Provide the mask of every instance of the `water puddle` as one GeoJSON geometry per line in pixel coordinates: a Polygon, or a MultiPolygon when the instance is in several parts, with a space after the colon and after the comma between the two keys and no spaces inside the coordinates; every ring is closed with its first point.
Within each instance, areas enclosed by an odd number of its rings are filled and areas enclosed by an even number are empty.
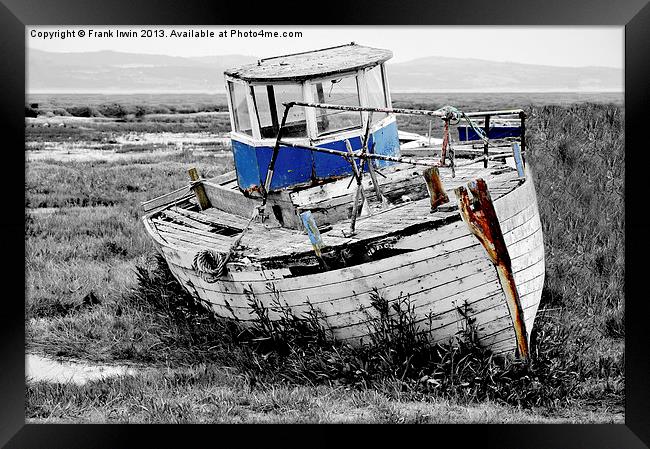
{"type": "Polygon", "coordinates": [[[139,145],[155,144],[162,145],[178,145],[192,148],[192,145],[207,145],[212,144],[226,146],[230,146],[230,137],[221,133],[199,132],[188,133],[178,132],[130,132],[116,136],[115,141],[120,144],[139,145]]]}
{"type": "Polygon", "coordinates": [[[218,158],[231,158],[232,156],[229,147],[220,146],[213,148],[198,147],[194,148],[183,147],[182,145],[172,146],[168,149],[148,149],[141,151],[136,149],[125,152],[119,149],[107,149],[101,150],[90,147],[85,148],[81,147],[77,148],[54,142],[41,143],[41,149],[36,151],[30,150],[25,151],[26,158],[26,162],[43,161],[78,162],[91,162],[102,161],[111,162],[135,160],[149,159],[153,160],[175,154],[183,154],[183,148],[192,150],[194,156],[208,156],[218,158]]]}
{"type": "Polygon", "coordinates": [[[118,376],[134,375],[140,372],[136,369],[128,366],[112,365],[97,365],[79,361],[57,360],[34,354],[26,354],[26,378],[30,381],[44,381],[56,383],[73,383],[81,385],[89,381],[118,376]]]}

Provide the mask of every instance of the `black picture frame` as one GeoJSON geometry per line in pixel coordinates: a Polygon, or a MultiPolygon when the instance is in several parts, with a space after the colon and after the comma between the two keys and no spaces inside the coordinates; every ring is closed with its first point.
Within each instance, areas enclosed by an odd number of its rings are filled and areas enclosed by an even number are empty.
{"type": "Polygon", "coordinates": [[[3,243],[2,274],[5,286],[0,317],[0,444],[10,448],[45,447],[128,447],[144,443],[155,447],[187,445],[189,437],[200,437],[213,444],[230,444],[226,436],[238,438],[235,444],[267,444],[276,436],[281,444],[321,442],[335,444],[355,441],[336,431],[310,426],[308,440],[303,439],[301,431],[292,429],[248,431],[232,426],[199,426],[85,425],[25,424],[24,411],[25,380],[24,376],[25,354],[24,304],[17,299],[23,296],[18,279],[24,278],[25,266],[19,263],[21,252],[24,260],[24,202],[15,192],[24,182],[24,157],[17,151],[24,143],[25,65],[25,25],[115,24],[120,25],[151,24],[249,24],[258,23],[314,25],[319,24],[356,25],[625,25],[625,164],[625,241],[626,329],[625,346],[626,388],[625,425],[558,424],[476,425],[460,429],[456,425],[421,426],[412,434],[389,429],[348,427],[345,434],[356,433],[366,444],[388,435],[397,436],[398,444],[416,444],[416,433],[432,444],[450,438],[453,445],[508,448],[641,448],[650,446],[650,354],[645,322],[648,311],[644,272],[649,246],[644,232],[647,228],[644,176],[648,157],[644,147],[643,122],[650,98],[650,59],[650,7],[646,0],[546,1],[465,0],[461,2],[371,1],[341,3],[329,2],[313,9],[304,2],[269,3],[249,7],[241,2],[220,3],[197,0],[126,0],[95,2],[76,0],[2,0],[0,7],[0,47],[3,61],[0,67],[2,92],[0,107],[6,169],[2,174],[4,212],[0,218],[0,229],[3,243]]]}

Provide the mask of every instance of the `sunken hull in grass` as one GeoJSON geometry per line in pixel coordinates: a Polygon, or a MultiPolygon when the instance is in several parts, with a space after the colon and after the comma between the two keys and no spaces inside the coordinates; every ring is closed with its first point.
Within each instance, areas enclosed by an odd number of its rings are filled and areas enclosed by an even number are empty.
{"type": "MultiPolygon", "coordinates": [[[[513,298],[485,244],[474,234],[458,208],[439,213],[444,219],[427,222],[427,227],[406,219],[403,229],[386,230],[390,243],[390,251],[376,251],[376,256],[340,267],[330,265],[327,269],[296,270],[297,261],[312,253],[307,237],[302,231],[284,229],[270,232],[293,233],[291,239],[301,242],[289,259],[285,256],[233,259],[217,277],[198,268],[196,260],[199,249],[209,245],[209,239],[193,239],[191,233],[174,239],[175,228],[163,226],[163,222],[156,220],[161,210],[143,216],[144,224],[177,280],[194,296],[213,310],[216,315],[245,324],[255,319],[260,306],[266,309],[270,319],[278,319],[288,313],[300,318],[314,312],[335,338],[357,344],[368,340],[373,320],[380,313],[372,303],[377,294],[390,303],[406,300],[411,305],[418,328],[429,335],[431,342],[451,342],[471,322],[481,344],[497,354],[518,356],[524,343],[527,348],[541,296],[545,272],[543,236],[532,175],[527,167],[525,178],[510,174],[509,187],[500,191],[496,179],[485,179],[489,190],[492,185],[492,199],[509,262],[517,310],[513,310],[513,298]]],[[[392,207],[392,215],[404,217],[425,217],[430,208],[429,197],[392,207]]],[[[335,245],[351,245],[324,234],[323,241],[335,245]]],[[[219,208],[218,195],[212,198],[212,208],[219,208]]],[[[357,226],[363,230],[364,218],[358,218],[357,226]]],[[[241,243],[244,254],[247,247],[246,236],[241,243]]],[[[322,260],[328,261],[325,247],[322,260]]],[[[210,220],[220,220],[217,212],[210,220]]],[[[451,203],[458,201],[452,193],[451,203]]],[[[187,208],[196,207],[187,201],[187,208]]]]}

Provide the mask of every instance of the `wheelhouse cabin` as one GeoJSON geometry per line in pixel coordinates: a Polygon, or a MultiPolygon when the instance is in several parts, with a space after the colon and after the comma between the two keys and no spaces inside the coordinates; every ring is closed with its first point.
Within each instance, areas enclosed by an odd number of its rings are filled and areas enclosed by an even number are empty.
{"type": "MultiPolygon", "coordinates": [[[[256,63],[225,71],[225,77],[232,130],[231,135],[237,180],[240,190],[255,197],[263,185],[284,111],[284,103],[296,101],[379,108],[392,107],[384,63],[392,57],[392,51],[351,44],[314,51],[262,59],[256,63]]],[[[286,141],[347,152],[346,139],[355,151],[361,148],[369,112],[363,112],[293,107],[288,114],[281,138],[286,141]]],[[[344,158],[334,155],[280,146],[270,190],[291,189],[318,184],[350,175],[353,167],[344,158]]],[[[398,131],[394,114],[374,112],[372,116],[368,147],[376,154],[399,156],[398,131]]],[[[387,161],[377,161],[378,168],[392,163],[387,161]]]]}

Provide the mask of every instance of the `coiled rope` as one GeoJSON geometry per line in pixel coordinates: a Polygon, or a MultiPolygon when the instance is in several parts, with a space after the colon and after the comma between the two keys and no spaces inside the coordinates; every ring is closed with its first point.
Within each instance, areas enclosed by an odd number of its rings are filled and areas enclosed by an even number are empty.
{"type": "Polygon", "coordinates": [[[202,250],[196,253],[193,259],[193,268],[203,280],[209,283],[216,283],[221,276],[225,275],[226,269],[226,265],[234,253],[244,235],[250,227],[250,225],[260,211],[255,207],[251,217],[244,228],[236,239],[230,246],[227,252],[220,252],[207,249],[202,250]]]}

